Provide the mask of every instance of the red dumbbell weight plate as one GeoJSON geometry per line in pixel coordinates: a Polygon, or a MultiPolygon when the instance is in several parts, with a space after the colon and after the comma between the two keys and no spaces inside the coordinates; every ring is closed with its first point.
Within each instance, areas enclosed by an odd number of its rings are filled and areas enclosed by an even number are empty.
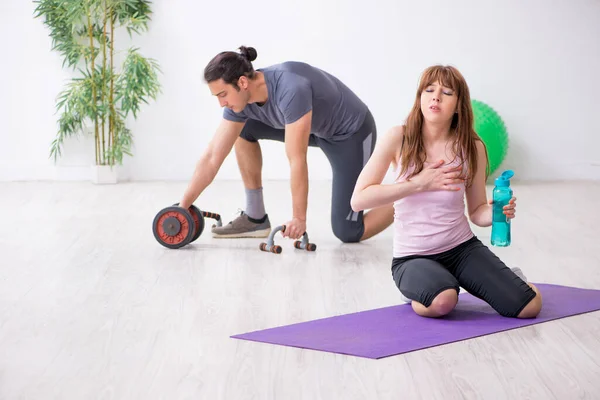
{"type": "Polygon", "coordinates": [[[159,243],[168,248],[175,249],[185,246],[192,240],[196,230],[194,220],[190,212],[179,207],[167,207],[159,212],[154,219],[153,224],[153,232],[154,236],[159,243]]]}
{"type": "Polygon", "coordinates": [[[195,228],[196,228],[193,236],[191,240],[191,242],[193,242],[199,238],[203,231],[205,226],[205,223],[204,218],[200,209],[193,205],[191,205],[189,209],[193,218],[195,224],[195,228]]]}

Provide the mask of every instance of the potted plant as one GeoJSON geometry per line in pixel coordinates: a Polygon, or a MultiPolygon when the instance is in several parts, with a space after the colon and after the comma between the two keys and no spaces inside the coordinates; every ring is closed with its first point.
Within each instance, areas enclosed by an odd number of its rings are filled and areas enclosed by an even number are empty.
{"type": "Polygon", "coordinates": [[[52,50],[59,52],[63,58],[63,65],[78,71],[78,76],[74,77],[58,95],[56,109],[60,114],[57,134],[50,147],[50,156],[56,161],[60,156],[65,139],[92,131],[95,143],[95,159],[92,165],[92,180],[96,183],[117,183],[115,166],[122,165],[124,155],[131,156],[132,132],[126,127],[126,120],[129,115],[137,118],[141,105],[155,99],[160,92],[159,74],[160,68],[156,60],[144,57],[135,46],[122,53],[116,50],[115,42],[117,30],[127,31],[130,37],[134,33],[139,34],[147,29],[151,14],[150,1],[144,0],[36,0],[35,18],[43,18],[44,23],[49,29],[52,42],[52,50]],[[118,55],[123,57],[122,62],[117,62],[118,55]]]}

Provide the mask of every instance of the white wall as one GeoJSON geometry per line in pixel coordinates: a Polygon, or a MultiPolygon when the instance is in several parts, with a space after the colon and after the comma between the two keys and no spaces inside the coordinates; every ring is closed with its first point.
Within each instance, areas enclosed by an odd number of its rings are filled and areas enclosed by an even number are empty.
{"type": "MultiPolygon", "coordinates": [[[[148,106],[131,126],[135,134],[135,157],[126,161],[121,177],[136,180],[188,180],[197,159],[218,123],[222,111],[202,80],[203,66],[219,51],[236,49],[241,43],[258,49],[257,67],[292,59],[310,62],[337,75],[365,100],[375,115],[380,133],[403,121],[413,101],[419,74],[432,63],[454,64],[466,75],[473,97],[492,105],[504,119],[510,133],[511,147],[504,167],[514,168],[520,179],[600,179],[600,129],[594,116],[600,106],[600,2],[596,0],[530,1],[409,1],[305,0],[301,2],[266,0],[256,3],[237,0],[212,4],[190,0],[154,1],[154,14],[150,32],[133,40],[146,55],[156,58],[162,66],[163,93],[158,101],[148,106]]],[[[41,21],[32,19],[34,6],[31,1],[0,1],[0,35],[4,52],[0,68],[3,85],[0,100],[0,180],[85,179],[94,154],[90,141],[71,141],[57,169],[48,157],[49,146],[57,127],[53,101],[71,73],[62,69],[59,55],[50,52],[50,40],[41,21]]],[[[264,178],[288,178],[287,162],[281,144],[264,144],[264,178]]],[[[329,179],[331,175],[326,159],[317,149],[311,149],[310,179],[329,179]]],[[[233,152],[217,177],[239,179],[233,152]]]]}

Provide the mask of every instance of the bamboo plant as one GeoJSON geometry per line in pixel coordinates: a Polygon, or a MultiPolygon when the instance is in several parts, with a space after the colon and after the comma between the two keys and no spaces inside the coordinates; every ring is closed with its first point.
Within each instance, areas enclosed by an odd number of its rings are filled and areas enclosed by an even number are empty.
{"type": "Polygon", "coordinates": [[[133,33],[140,34],[148,29],[151,14],[150,1],[144,0],[35,0],[34,18],[42,18],[52,40],[52,50],[59,52],[63,59],[63,65],[79,72],[79,76],[72,79],[58,95],[56,107],[59,117],[57,134],[50,147],[50,156],[56,161],[61,155],[61,149],[66,138],[84,133],[87,127],[93,128],[95,143],[95,165],[111,165],[122,164],[124,154],[131,156],[132,134],[126,125],[126,119],[130,114],[137,118],[141,106],[156,98],[160,91],[158,76],[160,68],[156,60],[142,56],[138,48],[132,47],[121,53],[114,46],[120,29],[127,32],[131,38],[133,33]],[[118,56],[124,57],[119,70],[116,66],[118,56]]]}

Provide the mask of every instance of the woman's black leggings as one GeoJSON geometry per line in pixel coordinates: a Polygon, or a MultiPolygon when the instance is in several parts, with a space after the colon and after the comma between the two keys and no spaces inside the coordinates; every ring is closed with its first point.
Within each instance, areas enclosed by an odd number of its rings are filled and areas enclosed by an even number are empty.
{"type": "Polygon", "coordinates": [[[536,295],[535,291],[509,268],[475,236],[465,242],[448,251],[433,255],[422,255],[394,258],[392,264],[392,275],[396,285],[404,296],[429,307],[436,296],[443,291],[449,289],[455,289],[458,293],[461,287],[476,297],[485,301],[502,316],[511,317],[516,317],[536,295]]]}

